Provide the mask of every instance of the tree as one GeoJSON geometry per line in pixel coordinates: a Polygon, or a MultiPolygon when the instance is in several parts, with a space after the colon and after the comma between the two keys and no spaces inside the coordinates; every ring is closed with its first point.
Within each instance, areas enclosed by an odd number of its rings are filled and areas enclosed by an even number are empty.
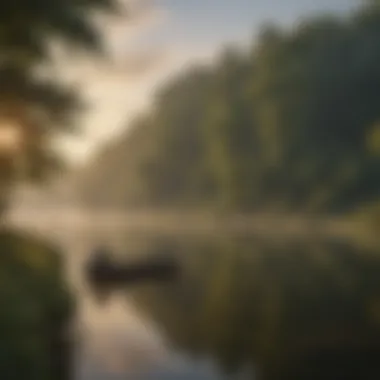
{"type": "MultiPolygon", "coordinates": [[[[93,10],[116,11],[116,3],[112,0],[15,0],[1,2],[0,7],[0,201],[3,208],[17,175],[30,179],[41,179],[60,162],[50,143],[56,132],[71,132],[73,117],[81,107],[81,101],[73,89],[64,86],[46,70],[50,63],[50,47],[52,43],[66,44],[76,49],[84,49],[96,53],[101,52],[100,32],[92,20],[93,10]],[[41,74],[42,64],[45,71],[41,74]]],[[[16,380],[67,380],[72,377],[73,348],[67,333],[75,311],[73,294],[67,286],[61,260],[62,254],[49,244],[22,233],[9,231],[3,228],[0,232],[0,278],[0,304],[3,312],[0,318],[0,372],[3,377],[16,380]]]]}
{"type": "Polygon", "coordinates": [[[73,49],[84,49],[90,52],[102,52],[101,32],[93,20],[94,11],[117,12],[117,2],[113,0],[39,0],[35,1],[17,0],[18,1],[3,2],[0,7],[0,138],[3,142],[0,153],[0,189],[3,196],[7,194],[16,174],[29,178],[40,178],[58,163],[56,152],[52,151],[51,139],[57,131],[68,132],[72,126],[73,118],[82,106],[81,101],[75,91],[58,82],[54,77],[45,75],[51,61],[51,46],[55,43],[66,45],[73,49]],[[9,142],[13,146],[4,146],[6,138],[13,130],[15,137],[9,142]],[[45,69],[44,76],[38,70],[42,64],[45,69]]]}

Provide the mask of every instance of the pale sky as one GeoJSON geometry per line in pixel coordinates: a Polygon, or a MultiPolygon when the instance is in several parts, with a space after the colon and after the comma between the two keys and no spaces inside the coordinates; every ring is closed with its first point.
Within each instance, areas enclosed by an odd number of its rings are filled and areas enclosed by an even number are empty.
{"type": "Polygon", "coordinates": [[[283,24],[295,23],[300,16],[316,12],[344,12],[358,4],[361,0],[150,0],[122,0],[134,2],[138,7],[134,18],[106,18],[102,17],[97,20],[102,27],[112,63],[107,63],[86,59],[64,57],[58,70],[67,81],[77,84],[92,107],[80,118],[83,131],[80,135],[67,138],[59,143],[72,162],[84,162],[107,140],[116,136],[127,128],[130,120],[138,113],[148,108],[152,101],[155,88],[170,75],[197,61],[211,60],[225,43],[249,43],[263,22],[274,20],[283,24]]]}

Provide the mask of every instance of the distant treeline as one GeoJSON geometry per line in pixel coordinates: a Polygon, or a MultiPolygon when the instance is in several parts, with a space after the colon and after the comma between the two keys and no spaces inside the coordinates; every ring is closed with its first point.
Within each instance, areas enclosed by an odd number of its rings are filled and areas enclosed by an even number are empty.
{"type": "Polygon", "coordinates": [[[254,211],[269,210],[319,212],[346,212],[378,200],[380,188],[380,6],[374,2],[368,2],[348,16],[327,16],[310,18],[289,29],[283,29],[275,25],[263,27],[259,36],[248,50],[242,51],[233,48],[225,49],[216,62],[209,66],[198,66],[182,74],[159,91],[153,112],[138,119],[125,135],[107,147],[81,175],[78,185],[83,198],[89,206],[144,207],[203,207],[226,211],[254,211]]]}

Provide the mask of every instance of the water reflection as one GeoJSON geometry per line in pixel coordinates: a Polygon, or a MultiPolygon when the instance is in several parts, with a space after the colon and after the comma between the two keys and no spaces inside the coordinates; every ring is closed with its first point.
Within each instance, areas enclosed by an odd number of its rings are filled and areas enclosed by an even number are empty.
{"type": "MultiPolygon", "coordinates": [[[[192,239],[159,241],[152,240],[139,250],[141,255],[170,246],[177,254],[182,266],[183,274],[175,283],[142,284],[125,290],[143,317],[159,330],[172,350],[181,354],[187,354],[195,359],[208,358],[228,375],[239,376],[247,379],[253,377],[253,367],[259,379],[272,380],[283,379],[327,380],[372,379],[380,377],[380,253],[375,251],[334,242],[293,243],[260,241],[256,239],[241,239],[196,240],[192,239]]],[[[171,378],[159,376],[158,371],[155,378],[171,378]]]]}
{"type": "MultiPolygon", "coordinates": [[[[98,235],[79,232],[68,231],[68,233],[55,236],[55,240],[67,253],[68,277],[77,291],[78,300],[77,331],[77,340],[76,371],[72,379],[79,380],[159,380],[184,379],[219,380],[223,378],[217,368],[208,359],[194,360],[187,355],[171,350],[156,324],[151,322],[150,318],[143,318],[138,308],[134,306],[130,293],[119,292],[110,296],[106,304],[98,304],[98,298],[94,296],[84,278],[83,273],[93,248],[99,241],[98,235]]],[[[143,236],[125,239],[112,234],[102,240],[107,242],[113,250],[114,255],[118,253],[126,258],[135,262],[138,258],[134,254],[139,256],[146,251],[147,246],[144,241],[143,236]]]]}
{"type": "Polygon", "coordinates": [[[106,306],[97,303],[81,274],[97,236],[80,234],[62,239],[69,256],[70,278],[75,279],[80,298],[79,320],[82,327],[82,343],[78,358],[78,380],[119,380],[128,378],[141,380],[202,379],[206,380],[235,379],[247,380],[254,378],[266,380],[325,380],[376,379],[380,377],[380,251],[331,241],[296,242],[253,238],[198,238],[141,236],[120,234],[107,240],[115,251],[115,261],[134,262],[140,258],[160,256],[168,252],[174,253],[181,268],[181,276],[173,281],[143,282],[120,286],[106,306]]]}

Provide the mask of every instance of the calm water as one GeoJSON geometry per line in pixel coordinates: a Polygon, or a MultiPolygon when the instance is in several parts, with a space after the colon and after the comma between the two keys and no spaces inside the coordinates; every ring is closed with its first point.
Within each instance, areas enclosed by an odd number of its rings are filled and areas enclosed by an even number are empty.
{"type": "Polygon", "coordinates": [[[77,380],[139,379],[143,380],[190,379],[252,379],[256,373],[257,378],[268,380],[287,379],[328,380],[373,379],[380,378],[380,251],[331,241],[309,241],[297,242],[249,237],[229,238],[164,237],[121,234],[101,237],[97,234],[69,233],[59,240],[68,254],[69,277],[79,293],[77,380]],[[136,255],[157,255],[170,253],[176,255],[183,270],[179,279],[174,282],[141,284],[122,289],[117,289],[105,304],[99,304],[82,279],[81,269],[92,248],[99,243],[109,244],[118,254],[118,260],[127,260],[136,255]]]}

